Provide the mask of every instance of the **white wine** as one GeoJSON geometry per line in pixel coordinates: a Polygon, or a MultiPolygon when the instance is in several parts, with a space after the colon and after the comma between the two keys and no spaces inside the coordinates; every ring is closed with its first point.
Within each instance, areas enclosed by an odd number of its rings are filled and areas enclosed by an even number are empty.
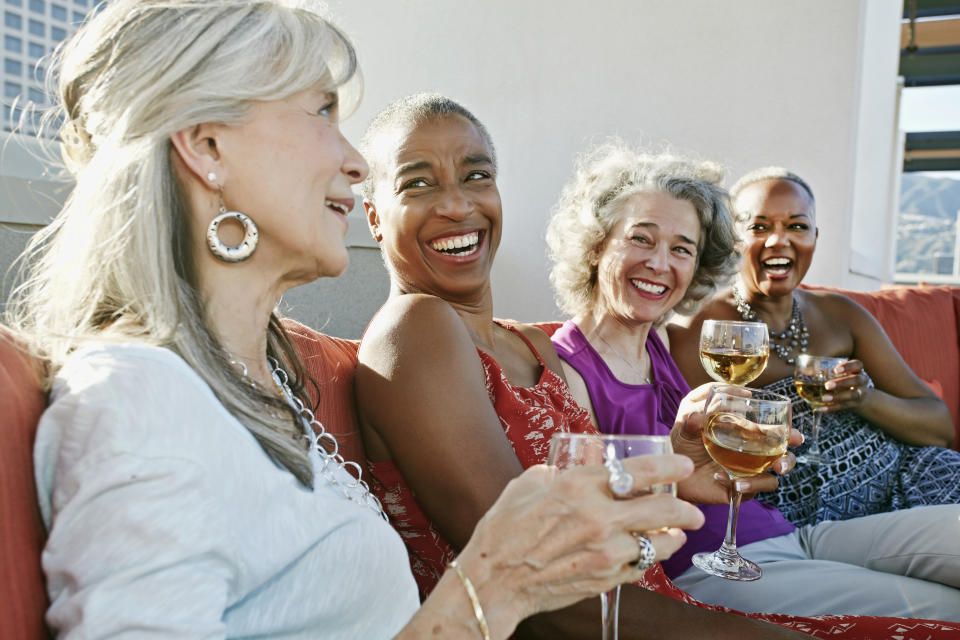
{"type": "Polygon", "coordinates": [[[775,461],[786,453],[787,443],[783,433],[787,430],[781,425],[759,425],[732,413],[714,413],[709,416],[702,432],[703,442],[709,455],[734,477],[745,477],[755,475],[768,469],[775,461]]]}
{"type": "Polygon", "coordinates": [[[745,385],[759,377],[765,368],[767,363],[769,351],[765,349],[756,353],[744,354],[741,350],[721,347],[701,347],[700,352],[701,363],[710,376],[717,380],[735,385],[745,385]]]}
{"type": "Polygon", "coordinates": [[[798,393],[804,401],[808,403],[811,407],[817,408],[825,405],[822,399],[823,395],[831,392],[825,388],[826,381],[821,379],[819,380],[801,377],[795,377],[795,386],[798,393]]]}

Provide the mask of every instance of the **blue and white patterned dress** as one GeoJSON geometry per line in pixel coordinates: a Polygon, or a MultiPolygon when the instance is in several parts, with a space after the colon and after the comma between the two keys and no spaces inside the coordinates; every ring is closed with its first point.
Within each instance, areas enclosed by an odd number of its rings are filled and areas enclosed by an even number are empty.
{"type": "MultiPolygon", "coordinates": [[[[787,475],[780,478],[780,489],[776,492],[759,494],[758,499],[777,507],[787,519],[798,526],[817,523],[824,520],[842,520],[917,506],[960,503],[960,452],[942,447],[907,445],[883,431],[851,410],[823,414],[819,438],[821,451],[828,461],[820,467],[800,464],[787,475]]],[[[812,410],[796,392],[792,378],[784,378],[763,388],[791,398],[794,426],[808,436],[812,428],[812,410]]],[[[801,453],[810,444],[804,444],[794,452],[801,453]]]]}

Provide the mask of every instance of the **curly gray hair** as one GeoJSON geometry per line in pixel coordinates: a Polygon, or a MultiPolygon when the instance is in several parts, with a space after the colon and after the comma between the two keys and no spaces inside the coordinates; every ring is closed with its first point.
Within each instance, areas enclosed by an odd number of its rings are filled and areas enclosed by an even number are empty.
{"type": "Polygon", "coordinates": [[[686,293],[675,309],[682,313],[692,313],[701,301],[730,279],[737,267],[740,257],[735,245],[736,239],[726,191],[719,185],[723,177],[723,169],[713,162],[697,162],[670,154],[649,154],[636,150],[619,140],[604,144],[580,157],[573,177],[563,189],[547,229],[548,252],[554,264],[550,275],[560,308],[574,317],[585,313],[593,302],[598,278],[597,260],[610,231],[618,219],[621,205],[635,193],[661,191],[691,203],[697,212],[701,227],[696,270],[686,293]]]}
{"type": "MultiPolygon", "coordinates": [[[[809,197],[811,206],[809,214],[814,215],[816,206],[815,199],[812,189],[807,182],[798,175],[782,167],[776,166],[765,166],[749,172],[736,181],[730,189],[730,197],[731,205],[736,202],[737,197],[746,187],[763,180],[774,179],[789,181],[795,183],[805,191],[809,197]]],[[[748,214],[746,212],[734,210],[735,219],[739,222],[743,222],[748,214]]]]}

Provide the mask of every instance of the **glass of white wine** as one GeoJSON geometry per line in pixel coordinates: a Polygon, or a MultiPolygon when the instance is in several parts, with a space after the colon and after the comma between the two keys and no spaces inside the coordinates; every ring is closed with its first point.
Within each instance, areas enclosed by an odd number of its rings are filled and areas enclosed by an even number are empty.
{"type": "Polygon", "coordinates": [[[708,374],[716,381],[736,385],[745,385],[758,378],[765,368],[769,357],[769,336],[766,324],[757,322],[714,320],[707,319],[702,326],[700,340],[700,357],[702,365],[708,374]]]}
{"type": "Polygon", "coordinates": [[[819,448],[819,434],[821,422],[821,414],[818,409],[825,404],[822,399],[823,395],[831,392],[825,388],[826,381],[842,376],[835,371],[836,367],[848,360],[846,358],[824,357],[805,354],[798,354],[794,374],[794,384],[799,395],[813,409],[812,416],[812,424],[808,447],[805,452],[797,456],[797,462],[814,465],[823,464],[826,460],[819,448]]]}
{"type": "Polygon", "coordinates": [[[729,514],[725,538],[720,548],[712,553],[697,553],[693,558],[694,565],[710,574],[736,581],[749,581],[759,579],[762,574],[760,567],[740,555],[736,546],[736,530],[741,494],[736,488],[735,479],[763,473],[779,458],[786,453],[791,424],[791,401],[784,396],[763,390],[751,389],[713,389],[708,397],[705,410],[706,421],[702,431],[703,442],[708,453],[726,472],[731,480],[729,514]]]}
{"type": "MultiPolygon", "coordinates": [[[[548,464],[554,465],[561,469],[582,465],[608,463],[611,459],[620,460],[641,455],[668,454],[673,452],[669,436],[637,435],[612,435],[559,433],[553,436],[550,442],[548,464]]],[[[618,640],[618,627],[619,587],[601,595],[601,620],[603,640],[618,640]]],[[[669,493],[676,496],[677,488],[676,483],[668,483],[634,488],[633,496],[658,493],[669,493]]]]}

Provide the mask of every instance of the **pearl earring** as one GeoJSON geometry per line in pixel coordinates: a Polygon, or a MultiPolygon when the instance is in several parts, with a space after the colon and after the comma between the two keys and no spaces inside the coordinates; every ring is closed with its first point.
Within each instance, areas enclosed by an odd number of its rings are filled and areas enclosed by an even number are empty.
{"type": "Polygon", "coordinates": [[[215,173],[210,171],[207,175],[208,182],[209,181],[213,183],[216,183],[217,179],[217,177],[215,173]]]}

